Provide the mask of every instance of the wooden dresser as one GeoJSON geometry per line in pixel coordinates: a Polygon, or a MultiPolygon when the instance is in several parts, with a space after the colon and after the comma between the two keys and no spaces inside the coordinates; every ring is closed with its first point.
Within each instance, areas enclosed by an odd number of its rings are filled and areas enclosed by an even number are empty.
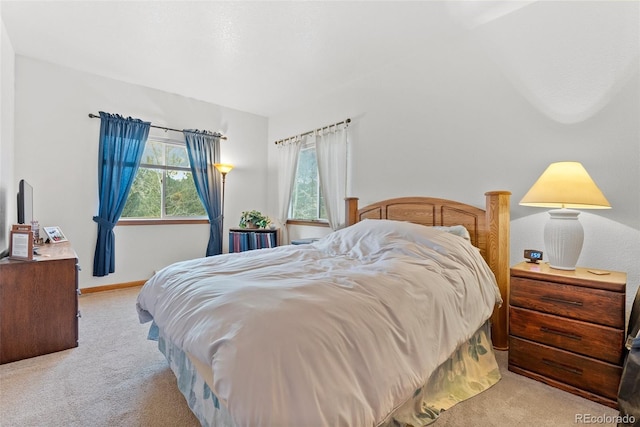
{"type": "Polygon", "coordinates": [[[0,363],[5,363],[76,347],[78,343],[78,307],[77,256],[69,242],[42,245],[38,250],[40,256],[35,256],[34,261],[11,260],[7,258],[0,260],[0,363]]]}
{"type": "Polygon", "coordinates": [[[552,270],[546,263],[536,264],[523,262],[511,268],[511,279],[509,305],[509,348],[508,369],[569,392],[617,409],[617,393],[622,371],[624,337],[625,333],[625,307],[626,273],[610,271],[605,274],[595,274],[589,271],[603,271],[577,267],[575,271],[552,270]]]}

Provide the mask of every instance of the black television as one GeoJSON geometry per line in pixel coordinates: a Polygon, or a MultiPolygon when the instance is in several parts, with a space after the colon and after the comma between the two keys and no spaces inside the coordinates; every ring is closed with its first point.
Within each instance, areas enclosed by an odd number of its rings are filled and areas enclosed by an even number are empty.
{"type": "Polygon", "coordinates": [[[17,197],[17,212],[18,216],[17,221],[20,224],[30,224],[33,219],[33,187],[29,184],[23,179],[19,183],[19,189],[17,197]]]}

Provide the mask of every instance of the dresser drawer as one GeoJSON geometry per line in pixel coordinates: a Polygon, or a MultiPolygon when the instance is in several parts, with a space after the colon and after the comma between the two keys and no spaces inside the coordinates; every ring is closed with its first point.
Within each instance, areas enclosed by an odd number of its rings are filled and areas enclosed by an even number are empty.
{"type": "Polygon", "coordinates": [[[624,334],[622,330],[557,316],[515,307],[510,307],[510,334],[515,336],[588,356],[616,364],[622,364],[624,334]]]}
{"type": "Polygon", "coordinates": [[[617,397],[618,388],[622,371],[621,367],[587,357],[578,355],[562,350],[520,339],[512,336],[510,339],[509,364],[543,376],[593,393],[615,401],[617,397]]]}
{"type": "Polygon", "coordinates": [[[620,313],[624,313],[625,293],[556,283],[511,276],[510,305],[531,309],[584,321],[591,322],[616,328],[624,329],[624,317],[620,313]]]}

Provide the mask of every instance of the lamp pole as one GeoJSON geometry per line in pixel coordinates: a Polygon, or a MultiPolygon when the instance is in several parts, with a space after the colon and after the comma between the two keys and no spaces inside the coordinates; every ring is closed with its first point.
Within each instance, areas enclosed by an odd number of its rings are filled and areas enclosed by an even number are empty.
{"type": "Polygon", "coordinates": [[[226,178],[227,172],[221,172],[222,176],[222,191],[221,212],[221,226],[223,232],[224,230],[224,210],[225,194],[225,190],[226,178]]]}

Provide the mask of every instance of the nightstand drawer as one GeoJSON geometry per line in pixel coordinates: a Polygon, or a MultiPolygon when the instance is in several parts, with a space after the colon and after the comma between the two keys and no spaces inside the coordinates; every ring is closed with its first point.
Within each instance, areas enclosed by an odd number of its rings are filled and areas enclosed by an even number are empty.
{"type": "Polygon", "coordinates": [[[520,339],[512,336],[510,339],[509,364],[543,376],[593,393],[615,401],[617,398],[618,386],[621,378],[622,368],[618,366],[543,345],[520,339]]]}
{"type": "Polygon", "coordinates": [[[516,306],[608,326],[624,329],[624,317],[619,314],[624,312],[624,293],[610,291],[529,279],[518,277],[511,277],[510,304],[516,306]]]}
{"type": "Polygon", "coordinates": [[[624,334],[622,330],[557,316],[515,307],[510,307],[510,334],[522,338],[570,351],[616,364],[622,364],[624,334]]]}

